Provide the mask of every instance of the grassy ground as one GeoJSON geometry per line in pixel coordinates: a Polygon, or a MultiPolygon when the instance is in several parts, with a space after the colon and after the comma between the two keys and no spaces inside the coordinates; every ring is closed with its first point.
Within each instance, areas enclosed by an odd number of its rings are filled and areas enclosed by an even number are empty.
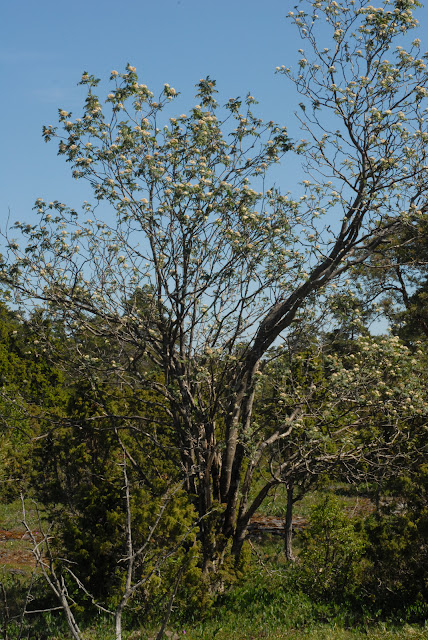
{"type": "MultiPolygon", "coordinates": [[[[31,551],[31,541],[29,536],[23,523],[23,512],[21,500],[17,500],[8,504],[0,503],[0,576],[4,576],[9,573],[24,574],[30,574],[33,570],[35,565],[33,555],[31,551]]],[[[36,537],[40,537],[40,528],[39,515],[34,505],[30,500],[25,503],[26,521],[31,530],[35,533],[36,537]]]]}
{"type": "MultiPolygon", "coordinates": [[[[373,510],[374,506],[366,495],[360,495],[355,491],[353,492],[345,491],[345,486],[337,485],[334,487],[329,487],[325,490],[314,491],[306,494],[300,501],[296,502],[293,508],[293,515],[297,517],[307,518],[312,508],[319,500],[321,496],[334,493],[340,497],[350,514],[367,514],[373,510]]],[[[286,508],[286,488],[280,485],[267,498],[260,508],[260,512],[265,515],[284,516],[286,508]]]]}
{"type": "MultiPolygon", "coordinates": [[[[241,616],[232,614],[229,621],[207,623],[193,628],[186,625],[182,628],[168,631],[166,638],[189,640],[293,640],[428,640],[428,629],[416,626],[406,625],[398,627],[387,626],[383,624],[357,629],[345,629],[338,624],[322,624],[312,625],[304,629],[286,628],[266,623],[246,620],[245,615],[241,616]]],[[[85,640],[114,640],[114,634],[104,626],[99,626],[98,629],[88,629],[85,634],[85,640]]],[[[151,632],[135,631],[124,635],[125,640],[155,640],[157,630],[151,632]]],[[[49,640],[62,640],[63,636],[58,635],[49,640]]]]}
{"type": "Polygon", "coordinates": [[[323,625],[304,630],[294,629],[285,630],[279,629],[266,631],[261,628],[255,628],[245,631],[221,628],[217,629],[206,627],[199,632],[189,630],[186,635],[178,634],[178,638],[182,637],[188,640],[208,640],[212,639],[221,640],[254,640],[258,639],[273,640],[394,640],[405,640],[410,639],[428,640],[428,630],[407,626],[400,629],[392,629],[388,630],[384,627],[362,630],[345,630],[329,625],[323,625]]]}

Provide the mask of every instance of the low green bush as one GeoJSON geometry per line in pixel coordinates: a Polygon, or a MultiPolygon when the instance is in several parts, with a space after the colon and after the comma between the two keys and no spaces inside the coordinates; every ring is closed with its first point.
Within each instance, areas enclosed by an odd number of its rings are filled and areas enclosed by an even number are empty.
{"type": "Polygon", "coordinates": [[[316,601],[343,603],[354,597],[361,587],[364,573],[364,553],[367,547],[367,541],[364,533],[356,520],[350,518],[345,511],[343,503],[336,496],[326,495],[310,510],[308,527],[301,536],[300,543],[301,547],[297,563],[294,570],[296,583],[301,590],[316,601]]]}

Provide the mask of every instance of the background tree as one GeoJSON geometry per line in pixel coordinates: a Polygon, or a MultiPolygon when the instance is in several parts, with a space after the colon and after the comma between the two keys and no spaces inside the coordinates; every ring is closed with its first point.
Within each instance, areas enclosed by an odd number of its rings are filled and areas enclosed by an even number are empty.
{"type": "MultiPolygon", "coordinates": [[[[158,433],[159,445],[151,445],[146,439],[142,445],[138,434],[129,437],[129,423],[124,430],[117,419],[103,415],[106,405],[100,408],[97,397],[85,381],[74,383],[65,412],[66,418],[62,426],[38,442],[34,449],[33,494],[44,507],[46,516],[52,522],[55,539],[50,545],[59,557],[65,557],[85,587],[97,600],[107,603],[114,601],[116,592],[123,587],[127,539],[127,503],[124,496],[124,463],[126,467],[133,546],[137,548],[143,545],[167,495],[167,508],[163,509],[163,516],[156,525],[156,534],[151,536],[149,557],[145,556],[145,572],[164,551],[164,547],[173,547],[195,521],[194,510],[180,487],[172,445],[168,446],[169,457],[162,454],[161,444],[169,442],[158,433]]],[[[110,406],[122,404],[121,410],[126,416],[130,398],[119,397],[117,388],[104,392],[110,406]]],[[[146,616],[156,603],[147,583],[144,594],[140,594],[139,603],[146,616]]],[[[167,568],[163,566],[162,580],[151,580],[157,583],[158,597],[165,597],[170,585],[167,568]]],[[[170,574],[187,553],[182,547],[177,549],[169,569],[170,574]]],[[[141,574],[142,567],[135,561],[133,579],[141,574]]],[[[187,550],[192,546],[188,535],[187,550]]],[[[193,555],[198,555],[196,546],[193,555]]]]}
{"type": "MultiPolygon", "coordinates": [[[[59,354],[51,341],[45,348],[87,378],[95,395],[106,378],[130,393],[142,389],[156,391],[176,442],[183,481],[201,517],[220,504],[215,538],[211,527],[201,527],[205,570],[220,566],[228,540],[235,538],[236,554],[247,522],[249,491],[261,451],[276,447],[289,431],[287,422],[254,445],[252,419],[260,368],[271,345],[285,337],[296,316],[319,304],[343,275],[358,267],[414,217],[423,214],[426,191],[425,149],[426,129],[424,116],[426,69],[416,40],[409,52],[392,44],[415,27],[413,0],[396,0],[379,8],[341,2],[319,0],[299,4],[305,9],[290,15],[312,52],[300,60],[297,76],[284,69],[306,101],[300,120],[310,139],[294,146],[306,163],[305,193],[296,201],[265,185],[267,171],[290,146],[285,129],[270,123],[266,126],[252,113],[253,98],[231,99],[221,112],[214,98],[215,84],[209,77],[198,84],[197,105],[187,114],[166,121],[162,111],[177,93],[167,85],[158,99],[138,80],[135,68],[129,65],[124,73],[111,72],[113,87],[103,106],[94,92],[99,80],[84,72],[81,82],[89,88],[83,115],[75,120],[64,108],[59,111],[61,129],[44,127],[45,139],[59,138],[59,151],[71,164],[74,177],[90,181],[97,205],[85,204],[82,215],[60,203],[37,200],[38,225],[15,224],[24,239],[24,249],[12,238],[0,277],[12,287],[17,299],[40,304],[50,317],[64,322],[64,338],[59,354]],[[316,32],[322,15],[327,21],[328,35],[316,32]],[[90,354],[85,348],[86,335],[94,337],[96,346],[90,354]],[[145,305],[136,301],[144,291],[145,305]],[[320,46],[326,37],[330,48],[320,46]]],[[[153,434],[144,429],[144,396],[141,400],[139,433],[151,440],[153,434]]],[[[124,422],[135,432],[135,416],[117,415],[124,422]]],[[[269,489],[264,487],[250,499],[259,505],[269,489]]]]}
{"type": "MultiPolygon", "coordinates": [[[[60,424],[64,414],[64,405],[67,399],[67,391],[64,385],[64,378],[59,370],[55,368],[38,346],[38,334],[34,327],[35,316],[25,322],[17,311],[12,311],[1,301],[0,306],[0,459],[1,463],[0,492],[2,499],[8,501],[17,497],[31,485],[32,455],[37,438],[60,424]]],[[[54,332],[50,332],[50,337],[55,340],[54,332]]]]}
{"type": "Polygon", "coordinates": [[[367,557],[369,564],[365,578],[365,589],[371,594],[376,606],[384,611],[394,611],[397,615],[405,615],[408,619],[417,621],[426,619],[427,611],[427,590],[426,575],[428,567],[428,558],[426,540],[428,529],[428,506],[427,502],[428,470],[425,462],[413,464],[408,471],[404,471],[389,483],[388,487],[392,495],[381,505],[381,509],[370,517],[365,524],[369,545],[367,549],[367,557]]]}
{"type": "MultiPolygon", "coordinates": [[[[264,486],[267,490],[282,484],[287,488],[287,506],[285,522],[286,556],[292,560],[292,506],[327,477],[353,484],[364,482],[386,488],[388,480],[421,463],[426,455],[427,445],[424,430],[428,408],[426,390],[425,359],[421,350],[416,354],[396,337],[375,337],[364,335],[348,341],[346,351],[341,342],[340,351],[327,337],[314,339],[301,349],[292,344],[266,364],[255,402],[252,444],[254,466],[263,468],[264,486]],[[281,428],[284,435],[272,448],[263,447],[263,443],[281,428]],[[260,457],[265,460],[260,466],[260,457]]],[[[240,521],[245,522],[244,517],[251,518],[259,504],[245,502],[247,484],[244,480],[242,487],[240,521]]]]}
{"type": "Polygon", "coordinates": [[[428,336],[427,291],[427,268],[428,262],[427,213],[410,221],[408,226],[399,234],[391,244],[387,243],[375,252],[370,261],[369,267],[363,275],[366,284],[364,288],[372,300],[378,302],[382,314],[392,324],[394,331],[409,343],[415,345],[421,339],[424,343],[428,336]]]}

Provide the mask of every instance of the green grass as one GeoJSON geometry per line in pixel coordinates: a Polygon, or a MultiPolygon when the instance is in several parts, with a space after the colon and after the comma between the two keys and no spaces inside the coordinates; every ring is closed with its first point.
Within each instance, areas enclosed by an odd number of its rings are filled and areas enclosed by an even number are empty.
{"type": "MultiPolygon", "coordinates": [[[[0,502],[0,529],[6,530],[8,531],[17,530],[25,532],[25,528],[22,522],[23,518],[22,504],[21,500],[17,499],[10,503],[0,502]]],[[[36,506],[32,500],[25,500],[26,519],[29,526],[34,529],[38,529],[39,525],[39,515],[43,519],[43,510],[36,508],[36,506]]]]}
{"type": "MultiPolygon", "coordinates": [[[[261,626],[237,630],[237,629],[217,627],[206,627],[198,631],[187,630],[185,635],[178,634],[187,640],[207,640],[211,639],[222,640],[250,640],[262,638],[266,640],[390,640],[405,640],[409,639],[428,640],[428,630],[420,628],[407,626],[403,628],[387,630],[382,626],[364,630],[349,630],[339,628],[335,625],[319,625],[306,630],[296,629],[266,629],[261,626]]],[[[142,634],[141,639],[146,638],[142,634]]]]}
{"type": "Polygon", "coordinates": [[[22,529],[24,532],[24,528],[22,524],[22,505],[20,500],[17,500],[11,503],[0,503],[0,529],[9,530],[22,529]]]}
{"type": "MultiPolygon", "coordinates": [[[[315,491],[308,492],[301,500],[295,502],[292,515],[307,518],[312,508],[325,496],[333,493],[337,495],[348,509],[351,514],[354,509],[358,511],[366,509],[367,498],[362,496],[357,487],[352,487],[338,483],[315,491]]],[[[270,515],[280,517],[285,515],[286,505],[286,490],[284,486],[280,485],[274,489],[259,509],[259,512],[265,515],[270,515]]]]}
{"type": "MultiPolygon", "coordinates": [[[[428,629],[420,627],[405,625],[401,627],[388,627],[384,625],[378,625],[361,629],[345,629],[335,624],[319,624],[306,629],[296,629],[272,628],[261,625],[247,625],[243,620],[231,615],[231,623],[222,625],[210,623],[193,628],[187,626],[169,630],[166,638],[189,640],[310,640],[428,640],[428,629]]],[[[88,629],[83,633],[84,640],[114,640],[114,635],[111,630],[113,625],[101,626],[96,629],[88,629]]],[[[124,640],[154,640],[158,631],[154,628],[151,632],[143,631],[123,632],[124,640]]],[[[48,640],[64,640],[64,635],[55,635],[48,640]]]]}

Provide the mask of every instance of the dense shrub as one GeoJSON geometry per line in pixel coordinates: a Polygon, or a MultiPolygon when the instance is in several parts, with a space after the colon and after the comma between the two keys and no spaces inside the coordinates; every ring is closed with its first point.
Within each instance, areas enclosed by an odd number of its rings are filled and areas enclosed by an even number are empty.
{"type": "Polygon", "coordinates": [[[364,564],[363,555],[366,548],[366,540],[364,535],[357,527],[357,523],[346,514],[343,504],[339,499],[333,496],[324,496],[321,501],[312,508],[309,517],[309,526],[302,535],[299,559],[296,568],[297,585],[307,594],[314,599],[321,601],[343,602],[352,597],[361,585],[364,564]]]}
{"type": "Polygon", "coordinates": [[[408,475],[398,478],[391,489],[396,497],[383,505],[379,511],[367,519],[365,526],[369,542],[367,549],[367,554],[370,564],[366,577],[366,589],[374,606],[386,615],[394,615],[416,621],[424,621],[428,615],[428,463],[419,467],[413,476],[408,475]]]}

